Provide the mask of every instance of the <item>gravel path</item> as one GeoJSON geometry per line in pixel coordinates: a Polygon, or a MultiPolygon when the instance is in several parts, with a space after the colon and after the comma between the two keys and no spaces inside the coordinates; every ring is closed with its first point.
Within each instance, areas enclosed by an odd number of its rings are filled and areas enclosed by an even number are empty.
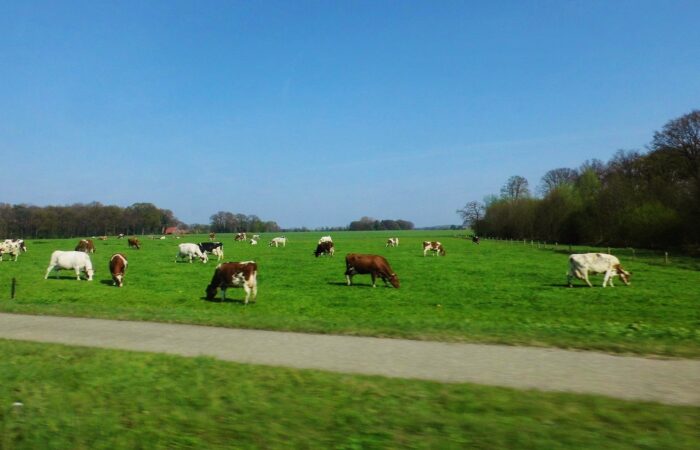
{"type": "Polygon", "coordinates": [[[516,388],[598,394],[623,399],[645,400],[677,405],[700,405],[700,360],[665,360],[556,349],[420,341],[234,329],[188,325],[10,314],[0,313],[0,338],[104,348],[167,353],[185,356],[207,355],[223,360],[246,363],[429,380],[444,382],[466,382],[516,388]]]}

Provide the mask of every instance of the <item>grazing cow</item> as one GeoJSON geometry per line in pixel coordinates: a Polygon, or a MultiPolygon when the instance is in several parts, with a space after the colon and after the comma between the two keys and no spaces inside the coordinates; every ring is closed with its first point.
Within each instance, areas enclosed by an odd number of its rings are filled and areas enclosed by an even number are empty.
{"type": "Polygon", "coordinates": [[[124,238],[125,235],[123,233],[119,233],[117,236],[118,239],[120,239],[124,238]]]}
{"type": "Polygon", "coordinates": [[[205,289],[207,300],[213,300],[216,295],[217,289],[221,288],[222,296],[222,301],[226,301],[226,290],[230,287],[243,287],[246,294],[244,302],[247,306],[252,293],[252,301],[255,302],[257,293],[257,264],[253,261],[245,261],[241,262],[230,262],[219,264],[216,268],[210,284],[205,289]]]}
{"type": "Polygon", "coordinates": [[[221,260],[224,256],[223,247],[223,242],[202,242],[198,244],[199,248],[202,253],[209,253],[217,256],[217,261],[221,260]]]}
{"type": "Polygon", "coordinates": [[[164,240],[167,238],[164,236],[162,236],[158,239],[160,240],[164,240]]]}
{"type": "Polygon", "coordinates": [[[128,264],[126,257],[120,253],[116,253],[111,256],[109,263],[109,269],[112,276],[113,282],[117,287],[122,287],[126,269],[128,264]]]}
{"type": "Polygon", "coordinates": [[[389,238],[386,243],[386,247],[397,247],[399,244],[399,238],[389,238]]]}
{"type": "Polygon", "coordinates": [[[273,246],[278,247],[280,244],[284,247],[286,247],[287,238],[285,237],[275,237],[269,242],[269,246],[273,246]]]}
{"type": "Polygon", "coordinates": [[[140,241],[135,237],[131,237],[133,238],[128,238],[128,244],[129,248],[141,249],[140,248],[140,241]]]}
{"type": "Polygon", "coordinates": [[[318,244],[320,244],[324,242],[333,242],[331,236],[323,236],[319,239],[318,244]]]}
{"type": "Polygon", "coordinates": [[[75,251],[80,251],[86,253],[95,253],[95,247],[93,241],[90,239],[84,239],[80,240],[75,248],[75,251]]]}
{"type": "Polygon", "coordinates": [[[107,240],[109,238],[106,236],[100,236],[96,239],[103,241],[107,240]]]}
{"type": "Polygon", "coordinates": [[[346,270],[345,274],[348,286],[352,285],[352,277],[356,274],[370,274],[372,281],[372,287],[376,287],[376,278],[380,277],[386,285],[388,281],[395,288],[399,289],[399,280],[384,257],[378,255],[358,254],[352,253],[346,255],[346,270]]]}
{"type": "Polygon", "coordinates": [[[471,238],[473,243],[478,245],[480,242],[480,238],[476,235],[471,235],[471,238]]]}
{"type": "Polygon", "coordinates": [[[250,240],[250,244],[253,245],[257,245],[258,243],[258,241],[256,239],[252,238],[250,240]]]}
{"type": "Polygon", "coordinates": [[[12,261],[17,261],[19,253],[21,252],[21,247],[19,242],[8,239],[1,243],[0,244],[0,261],[3,261],[4,254],[9,254],[12,261]],[[14,257],[14,259],[11,258],[14,257]]]}
{"type": "Polygon", "coordinates": [[[216,234],[214,232],[210,232],[209,235],[209,237],[210,241],[214,241],[216,237],[216,234]]]}
{"type": "Polygon", "coordinates": [[[321,255],[325,255],[332,256],[334,255],[334,244],[331,242],[326,241],[317,245],[317,247],[314,253],[315,256],[317,257],[321,255]]]}
{"type": "Polygon", "coordinates": [[[621,265],[619,259],[613,255],[600,253],[587,253],[585,254],[573,254],[569,256],[569,271],[567,275],[567,279],[569,287],[573,287],[572,280],[575,277],[584,281],[589,287],[593,287],[588,278],[588,274],[604,274],[603,284],[603,288],[608,284],[614,288],[612,277],[619,276],[626,285],[631,284],[629,280],[631,273],[624,270],[621,265]]]}
{"type": "Polygon", "coordinates": [[[444,248],[440,242],[436,241],[423,241],[423,255],[425,256],[428,251],[434,252],[434,256],[440,255],[445,257],[446,252],[444,248]]]}
{"type": "Polygon", "coordinates": [[[234,238],[234,241],[243,241],[247,240],[247,237],[245,232],[240,232],[239,234],[238,232],[234,238]]]}
{"type": "Polygon", "coordinates": [[[207,254],[202,252],[197,244],[191,243],[183,243],[178,245],[179,250],[177,256],[176,254],[175,262],[182,258],[188,258],[190,264],[194,256],[198,257],[205,264],[208,260],[207,254]]]}
{"type": "Polygon", "coordinates": [[[18,246],[21,253],[22,252],[27,252],[27,248],[23,239],[7,239],[3,242],[6,244],[14,244],[18,246]]]}
{"type": "Polygon", "coordinates": [[[48,267],[45,276],[46,280],[52,270],[56,270],[56,276],[58,279],[58,270],[74,270],[78,281],[80,281],[80,272],[83,271],[86,273],[88,281],[92,281],[94,270],[90,258],[88,254],[80,251],[63,251],[57,250],[52,253],[49,266],[48,267]]]}

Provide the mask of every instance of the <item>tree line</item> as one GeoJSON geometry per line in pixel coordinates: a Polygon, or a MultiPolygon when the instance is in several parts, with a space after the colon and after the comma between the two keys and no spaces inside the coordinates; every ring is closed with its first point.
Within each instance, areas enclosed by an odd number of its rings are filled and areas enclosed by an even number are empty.
{"type": "Polygon", "coordinates": [[[218,212],[210,217],[211,224],[196,224],[188,225],[178,220],[171,210],[159,208],[151,203],[135,203],[127,207],[112,205],[104,205],[98,202],[85,204],[81,203],[62,206],[49,206],[41,207],[32,205],[0,203],[0,238],[61,238],[106,235],[162,234],[167,227],[176,227],[180,230],[194,233],[250,231],[254,232],[279,231],[280,227],[273,221],[263,221],[254,215],[235,214],[228,212],[218,212]]]}
{"type": "Polygon", "coordinates": [[[379,220],[371,218],[372,217],[363,216],[360,220],[352,221],[347,228],[350,231],[370,231],[393,230],[411,230],[415,227],[412,222],[400,219],[394,220],[389,219],[379,220]]]}
{"type": "Polygon", "coordinates": [[[542,178],[536,192],[532,194],[528,181],[523,177],[515,175],[507,180],[499,195],[486,198],[484,202],[472,201],[457,211],[466,226],[470,226],[476,234],[511,239],[534,239],[560,243],[659,248],[677,247],[696,252],[700,249],[700,110],[695,110],[665,124],[662,130],[655,132],[646,151],[619,151],[606,163],[599,160],[589,160],[577,168],[559,168],[548,171],[542,178]]]}

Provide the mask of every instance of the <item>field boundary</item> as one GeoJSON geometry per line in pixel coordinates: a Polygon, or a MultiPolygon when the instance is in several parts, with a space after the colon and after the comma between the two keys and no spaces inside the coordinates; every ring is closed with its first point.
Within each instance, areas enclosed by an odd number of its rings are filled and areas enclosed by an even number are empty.
{"type": "Polygon", "coordinates": [[[470,383],[526,389],[594,394],[630,400],[641,400],[678,405],[700,405],[700,361],[680,359],[664,360],[557,349],[391,339],[221,328],[205,326],[0,313],[0,338],[37,342],[193,356],[208,356],[227,361],[255,364],[427,380],[454,383],[470,383]]]}

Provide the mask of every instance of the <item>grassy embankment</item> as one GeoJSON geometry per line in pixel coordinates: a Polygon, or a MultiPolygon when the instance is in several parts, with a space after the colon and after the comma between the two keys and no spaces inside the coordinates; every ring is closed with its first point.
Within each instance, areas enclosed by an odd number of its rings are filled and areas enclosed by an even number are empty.
{"type": "MultiPolygon", "coordinates": [[[[259,267],[259,302],[245,307],[238,301],[224,303],[204,301],[204,289],[212,275],[215,263],[173,263],[177,243],[206,241],[206,236],[188,236],[180,240],[143,240],[143,250],[128,250],[126,240],[96,241],[97,251],[92,257],[97,272],[93,283],[75,281],[72,272],[61,272],[60,279],[42,279],[52,250],[73,248],[77,240],[27,240],[29,252],[20,256],[19,262],[0,262],[0,311],[189,323],[221,326],[441,340],[555,346],[610,351],[700,357],[700,274],[698,260],[673,258],[668,266],[663,263],[663,257],[638,254],[633,258],[628,250],[613,250],[633,274],[631,287],[616,281],[616,287],[601,289],[602,277],[596,277],[593,290],[577,280],[575,289],[565,287],[568,248],[544,249],[518,243],[483,241],[479,247],[449,231],[417,231],[413,232],[333,233],[337,251],[335,258],[316,258],[311,254],[321,233],[290,233],[287,248],[270,248],[266,244],[271,235],[265,235],[258,246],[234,242],[231,235],[219,236],[225,243],[226,260],[257,260],[259,267]],[[344,286],[344,254],[349,252],[374,253],[386,256],[401,280],[401,288],[369,287],[369,276],[355,276],[356,287],[344,286]],[[112,288],[107,266],[110,255],[118,251],[128,254],[129,266],[124,289],[112,288]],[[447,250],[447,257],[422,257],[421,243],[425,238],[442,240],[447,250]],[[385,248],[386,237],[396,235],[402,239],[399,248],[385,248]],[[16,276],[18,287],[16,300],[9,300],[10,280],[16,276]]],[[[231,290],[228,297],[242,300],[243,290],[231,290]]]]}
{"type": "Polygon", "coordinates": [[[695,449],[700,447],[700,408],[667,406],[650,403],[620,401],[597,396],[546,393],[460,384],[447,384],[233,364],[210,359],[102,350],[0,340],[0,449],[51,449],[296,448],[391,448],[460,449],[464,448],[631,449],[695,449]]]}

